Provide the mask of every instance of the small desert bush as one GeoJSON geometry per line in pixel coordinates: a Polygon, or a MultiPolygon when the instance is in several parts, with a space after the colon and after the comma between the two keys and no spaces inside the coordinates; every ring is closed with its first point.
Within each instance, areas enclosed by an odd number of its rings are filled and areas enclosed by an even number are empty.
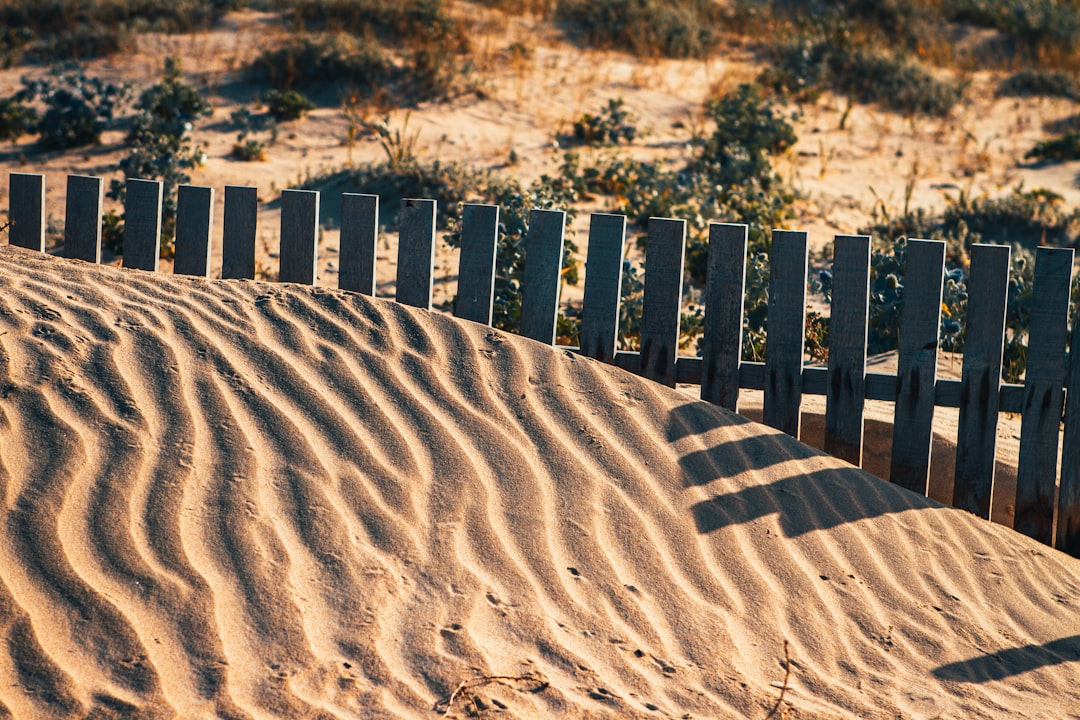
{"type": "Polygon", "coordinates": [[[572,135],[562,139],[568,142],[592,146],[605,145],[616,145],[623,141],[632,143],[639,133],[635,123],[637,118],[625,108],[625,104],[622,98],[608,99],[607,107],[598,114],[585,113],[573,122],[572,135]]]}
{"type": "Polygon", "coordinates": [[[813,99],[827,88],[862,103],[877,103],[893,111],[908,114],[921,113],[945,117],[962,98],[963,85],[954,81],[940,79],[923,67],[899,53],[885,51],[828,38],[816,40],[803,38],[778,46],[772,53],[772,65],[763,72],[759,81],[775,90],[790,94],[798,99],[813,99]]]}
{"type": "Polygon", "coordinates": [[[942,0],[943,11],[947,20],[996,29],[1015,43],[1015,50],[1031,59],[1053,62],[1063,60],[1066,68],[1076,56],[1076,49],[1080,44],[1080,5],[1073,0],[942,0]]]}
{"type": "MultiPolygon", "coordinates": [[[[190,182],[189,171],[199,165],[204,154],[202,149],[191,145],[190,134],[196,121],[211,114],[211,106],[195,89],[182,81],[180,60],[170,57],[165,60],[162,81],[142,91],[136,106],[137,112],[127,139],[129,154],[118,163],[123,178],[110,182],[109,196],[123,202],[126,195],[126,178],[159,180],[163,183],[162,204],[162,249],[166,256],[170,253],[175,232],[176,192],[178,185],[190,182]]],[[[114,219],[107,237],[107,246],[115,252],[123,252],[123,217],[114,219]]]]}
{"type": "Polygon", "coordinates": [[[1026,69],[1012,74],[1000,83],[997,90],[998,96],[1021,97],[1062,97],[1080,101],[1080,85],[1075,74],[1067,71],[1039,69],[1026,69]]]}
{"type": "Polygon", "coordinates": [[[237,140],[231,151],[231,156],[238,160],[246,162],[261,162],[267,160],[267,146],[277,141],[277,123],[272,113],[259,114],[253,113],[248,108],[242,108],[231,113],[230,120],[238,132],[237,140]]]}
{"type": "Polygon", "coordinates": [[[697,58],[712,54],[719,35],[719,26],[722,20],[721,6],[711,0],[564,0],[556,5],[556,17],[566,25],[572,34],[591,46],[622,51],[643,57],[697,58]]]}
{"type": "Polygon", "coordinates": [[[0,103],[0,140],[14,142],[24,135],[35,132],[39,120],[38,113],[31,107],[12,98],[1,98],[0,103]]]}
{"type": "Polygon", "coordinates": [[[316,35],[299,34],[291,36],[281,47],[264,50],[253,63],[253,70],[279,89],[289,90],[297,86],[314,87],[343,83],[367,91],[373,90],[395,75],[396,71],[390,58],[377,43],[343,34],[316,35]]]}
{"type": "Polygon", "coordinates": [[[288,90],[289,91],[269,90],[263,96],[263,102],[267,105],[269,114],[278,122],[288,121],[300,119],[315,108],[315,104],[302,94],[296,91],[288,90]]]}
{"type": "Polygon", "coordinates": [[[43,149],[62,150],[100,143],[101,133],[113,125],[120,106],[127,96],[129,88],[87,75],[81,66],[68,64],[54,67],[43,77],[36,79],[22,78],[23,88],[12,97],[18,103],[40,102],[45,109],[37,123],[38,143],[43,149]]]}
{"type": "Polygon", "coordinates": [[[1026,159],[1057,162],[1080,159],[1080,130],[1069,132],[1057,138],[1039,142],[1024,155],[1026,159]]]}

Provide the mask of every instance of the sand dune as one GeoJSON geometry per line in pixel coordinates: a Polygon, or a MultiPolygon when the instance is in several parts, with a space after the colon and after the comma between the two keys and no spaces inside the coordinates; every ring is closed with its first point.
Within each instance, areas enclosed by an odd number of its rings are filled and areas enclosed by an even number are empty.
{"type": "Polygon", "coordinates": [[[2,247],[0,259],[0,717],[278,718],[483,717],[627,717],[764,718],[776,704],[785,675],[785,640],[792,660],[782,709],[791,717],[1080,718],[1080,562],[1005,529],[907,493],[759,425],[606,366],[483,327],[340,291],[248,282],[210,282],[86,265],[2,247]]]}

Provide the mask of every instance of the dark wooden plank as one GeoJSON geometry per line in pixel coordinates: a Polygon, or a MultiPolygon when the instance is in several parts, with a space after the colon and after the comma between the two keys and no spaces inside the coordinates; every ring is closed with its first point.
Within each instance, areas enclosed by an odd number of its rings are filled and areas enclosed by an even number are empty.
{"type": "Polygon", "coordinates": [[[616,349],[625,241],[626,216],[598,213],[591,215],[580,338],[580,350],[582,354],[608,363],[613,361],[616,349]]]}
{"type": "Polygon", "coordinates": [[[522,304],[520,326],[520,335],[550,345],[554,344],[559,303],[565,222],[565,211],[533,209],[530,214],[529,228],[525,240],[525,264],[522,285],[522,304]]]}
{"type": "Polygon", "coordinates": [[[197,276],[206,278],[210,277],[210,263],[212,243],[214,188],[186,185],[178,186],[175,249],[174,274],[197,276]]]}
{"type": "Polygon", "coordinates": [[[736,412],[739,394],[739,370],[741,359],[748,226],[744,224],[710,223],[704,324],[702,342],[702,359],[701,398],[736,412]]]}
{"type": "Polygon", "coordinates": [[[246,186],[225,186],[224,205],[221,278],[226,279],[253,279],[255,275],[255,248],[257,225],[257,211],[258,199],[257,188],[246,186]]]}
{"type": "Polygon", "coordinates": [[[290,189],[282,192],[282,210],[280,228],[280,242],[279,281],[315,285],[317,281],[317,253],[320,193],[316,191],[290,189]]]}
{"type": "Polygon", "coordinates": [[[675,364],[678,351],[683,268],[686,230],[686,221],[662,218],[650,218],[648,222],[648,240],[646,252],[640,344],[640,375],[673,387],[676,382],[675,364]]]}
{"type": "Polygon", "coordinates": [[[763,422],[797,438],[800,432],[803,357],[805,340],[805,305],[807,266],[807,232],[773,230],[770,258],[770,280],[767,325],[763,422]]]}
{"type": "Polygon", "coordinates": [[[67,179],[67,198],[66,203],[64,256],[100,264],[101,258],[101,249],[103,193],[103,183],[100,177],[69,175],[67,179]]]}
{"type": "Polygon", "coordinates": [[[376,287],[376,276],[375,272],[379,224],[379,196],[370,194],[343,193],[341,200],[341,225],[339,255],[340,267],[338,288],[374,296],[376,287]]]}
{"type": "Polygon", "coordinates": [[[851,236],[837,235],[834,242],[833,284],[828,344],[827,384],[824,450],[834,456],[859,467],[862,462],[863,418],[865,387],[867,331],[869,288],[870,237],[866,236],[851,236]]]}
{"type": "Polygon", "coordinates": [[[401,206],[397,267],[396,302],[430,310],[432,301],[437,202],[429,199],[403,199],[401,206]]]}
{"type": "Polygon", "coordinates": [[[122,267],[156,272],[159,264],[160,248],[162,194],[162,183],[157,181],[128,178],[126,182],[126,189],[124,207],[124,235],[122,267]]]}
{"type": "Polygon", "coordinates": [[[492,322],[494,294],[495,267],[498,238],[499,208],[493,205],[464,204],[462,212],[458,285],[454,308],[454,316],[490,326],[492,322]]]}
{"type": "Polygon", "coordinates": [[[18,247],[45,252],[45,176],[36,174],[11,173],[9,177],[9,222],[8,235],[10,244],[18,247]]]}
{"type": "Polygon", "coordinates": [[[1062,439],[1060,482],[1058,497],[1055,548],[1080,559],[1080,310],[1073,319],[1069,354],[1065,411],[1062,439]]]}
{"type": "Polygon", "coordinates": [[[1037,251],[1031,306],[1031,316],[1024,387],[1025,399],[1021,425],[1021,440],[1018,464],[1014,524],[1016,530],[1046,544],[1054,543],[1053,530],[1059,431],[1063,412],[1068,310],[1073,258],[1073,249],[1040,247],[1037,251]]]}
{"type": "Polygon", "coordinates": [[[1004,326],[1010,253],[1009,247],[976,244],[971,247],[970,275],[967,286],[969,296],[962,375],[953,505],[989,520],[996,456],[996,429],[998,420],[1004,326]]]}
{"type": "Polygon", "coordinates": [[[939,333],[944,274],[945,243],[941,241],[909,240],[905,251],[904,300],[900,316],[898,371],[895,382],[896,394],[890,472],[890,482],[926,496],[929,479],[939,333]]]}

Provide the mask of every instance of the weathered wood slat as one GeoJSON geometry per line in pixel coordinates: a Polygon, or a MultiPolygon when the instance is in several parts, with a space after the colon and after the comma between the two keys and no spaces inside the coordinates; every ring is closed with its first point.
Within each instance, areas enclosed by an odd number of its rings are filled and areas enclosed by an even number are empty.
{"type": "Polygon", "coordinates": [[[858,466],[862,465],[863,414],[865,390],[866,356],[869,289],[870,238],[866,236],[840,236],[834,238],[833,285],[828,346],[828,387],[826,395],[826,408],[824,449],[834,456],[858,466]]]}
{"type": "Polygon", "coordinates": [[[802,371],[805,336],[805,301],[808,253],[806,232],[773,230],[770,258],[770,278],[765,370],[766,375],[763,414],[764,423],[794,437],[799,437],[801,415],[802,371]]]}
{"type": "Polygon", "coordinates": [[[673,387],[676,383],[676,361],[678,350],[683,267],[686,230],[686,221],[662,218],[650,218],[648,222],[648,241],[646,252],[640,343],[640,375],[673,387]]]}
{"type": "Polygon", "coordinates": [[[317,281],[317,255],[320,194],[316,191],[302,190],[284,190],[281,197],[282,207],[280,230],[280,250],[279,281],[315,285],[317,281]]]}
{"type": "Polygon", "coordinates": [[[162,198],[162,182],[156,181],[128,178],[126,182],[124,236],[122,267],[156,272],[159,266],[162,198]]]}
{"type": "Polygon", "coordinates": [[[616,348],[625,240],[626,216],[598,213],[591,215],[581,328],[581,354],[609,363],[613,361],[616,348]]]}
{"type": "Polygon", "coordinates": [[[99,264],[101,260],[102,211],[103,203],[103,183],[100,177],[69,175],[67,179],[67,196],[65,217],[64,256],[99,264]]]}
{"type": "Polygon", "coordinates": [[[1055,548],[1080,559],[1080,310],[1073,319],[1068,365],[1066,400],[1062,442],[1059,492],[1058,497],[1055,548]]]}
{"type": "Polygon", "coordinates": [[[529,228],[525,240],[525,264],[522,285],[522,304],[520,324],[521,335],[553,346],[555,337],[561,280],[565,216],[563,211],[533,209],[530,214],[529,228]]]}
{"type": "Polygon", "coordinates": [[[996,459],[996,431],[999,409],[999,395],[1010,251],[1009,247],[974,244],[971,249],[970,275],[967,287],[969,295],[960,405],[953,499],[953,505],[989,520],[996,459]]]}
{"type": "Polygon", "coordinates": [[[741,358],[748,228],[745,224],[710,223],[702,355],[701,398],[733,411],[737,410],[740,383],[739,372],[741,358]]]}
{"type": "Polygon", "coordinates": [[[396,299],[399,303],[430,310],[432,302],[437,203],[433,200],[419,199],[403,199],[401,203],[396,286],[396,299]]]}
{"type": "Polygon", "coordinates": [[[499,207],[494,205],[464,204],[462,211],[458,288],[454,308],[454,316],[490,326],[492,322],[494,295],[495,265],[498,240],[499,207]]]}
{"type": "Polygon", "coordinates": [[[904,302],[900,316],[898,371],[895,382],[896,396],[890,471],[890,481],[922,495],[927,495],[930,466],[938,345],[944,274],[945,243],[941,241],[909,240],[905,251],[904,302]]]}
{"type": "Polygon", "coordinates": [[[370,296],[374,296],[376,287],[376,264],[379,221],[379,195],[343,193],[341,199],[341,225],[339,255],[340,264],[338,285],[340,289],[361,293],[370,296]]]}
{"type": "Polygon", "coordinates": [[[9,222],[8,235],[10,244],[19,247],[44,252],[45,248],[45,176],[36,174],[11,173],[9,177],[9,222]]]}
{"type": "Polygon", "coordinates": [[[224,205],[221,278],[226,279],[253,279],[255,275],[255,247],[257,227],[257,211],[258,199],[257,188],[246,186],[225,186],[224,205]]]}
{"type": "Polygon", "coordinates": [[[214,188],[186,185],[178,186],[175,246],[174,274],[188,275],[209,278],[211,266],[214,188]]]}
{"type": "Polygon", "coordinates": [[[1021,426],[1021,440],[1018,463],[1014,524],[1016,530],[1046,544],[1052,544],[1055,501],[1059,430],[1063,411],[1068,311],[1073,259],[1073,249],[1040,247],[1037,251],[1033,285],[1025,383],[1025,398],[1021,426]]]}

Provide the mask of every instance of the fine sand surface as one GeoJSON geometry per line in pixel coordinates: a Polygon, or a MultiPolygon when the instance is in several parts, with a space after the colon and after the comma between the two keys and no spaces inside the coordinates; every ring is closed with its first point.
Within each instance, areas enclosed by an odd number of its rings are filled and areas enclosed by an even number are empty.
{"type": "Polygon", "coordinates": [[[1080,562],[997,525],[908,493],[753,422],[610,367],[478,325],[334,290],[238,281],[205,281],[94,266],[1,247],[0,269],[0,718],[318,718],[535,717],[765,718],[784,694],[774,718],[1080,718],[1080,562]]]}

